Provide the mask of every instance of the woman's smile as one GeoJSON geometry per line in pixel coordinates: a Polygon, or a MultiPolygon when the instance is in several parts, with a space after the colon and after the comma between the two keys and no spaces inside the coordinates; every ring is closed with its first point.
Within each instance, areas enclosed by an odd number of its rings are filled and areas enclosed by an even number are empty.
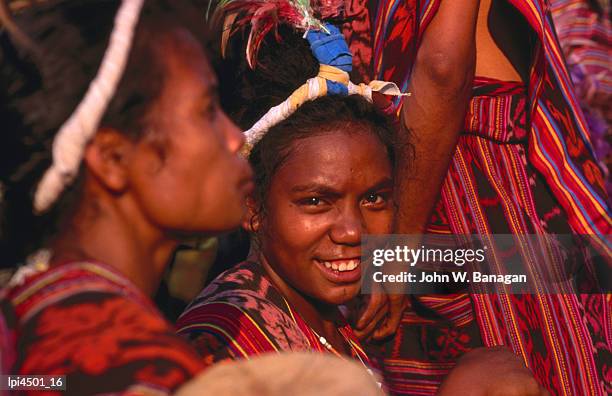
{"type": "Polygon", "coordinates": [[[329,260],[314,259],[315,264],[319,268],[326,279],[333,283],[338,283],[342,284],[359,282],[361,277],[361,262],[360,257],[355,257],[351,258],[344,258],[329,260]]]}

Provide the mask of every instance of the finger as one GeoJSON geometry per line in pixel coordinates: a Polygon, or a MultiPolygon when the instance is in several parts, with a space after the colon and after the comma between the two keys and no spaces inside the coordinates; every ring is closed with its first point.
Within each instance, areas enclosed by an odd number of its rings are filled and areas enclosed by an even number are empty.
{"type": "Polygon", "coordinates": [[[386,319],[384,323],[374,332],[373,337],[376,341],[387,337],[395,333],[397,330],[401,321],[402,316],[407,304],[406,296],[401,295],[403,296],[395,297],[390,296],[389,301],[389,311],[386,319]]]}
{"type": "Polygon", "coordinates": [[[383,305],[380,306],[378,311],[374,315],[370,321],[365,324],[365,326],[360,329],[355,330],[355,334],[362,340],[364,340],[371,337],[374,331],[384,320],[388,311],[388,305],[385,299],[383,305]]]}
{"type": "Polygon", "coordinates": [[[361,339],[365,339],[371,336],[377,328],[379,326],[383,323],[388,313],[388,305],[385,299],[385,304],[381,306],[381,307],[376,313],[370,322],[366,324],[366,326],[357,333],[356,333],[361,339]]]}
{"type": "Polygon", "coordinates": [[[363,330],[366,325],[370,323],[376,314],[380,309],[387,301],[387,295],[382,293],[371,294],[364,311],[360,316],[355,327],[357,329],[363,330]]]}
{"type": "Polygon", "coordinates": [[[390,324],[390,319],[388,316],[383,323],[376,329],[372,335],[372,339],[377,340],[381,340],[386,338],[395,333],[397,329],[398,328],[391,323],[390,324]]]}

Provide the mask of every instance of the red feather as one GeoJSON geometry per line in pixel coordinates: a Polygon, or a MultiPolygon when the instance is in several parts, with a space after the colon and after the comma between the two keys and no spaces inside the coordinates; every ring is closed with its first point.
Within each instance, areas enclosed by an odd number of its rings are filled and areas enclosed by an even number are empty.
{"type": "MultiPolygon", "coordinates": [[[[302,30],[306,29],[303,12],[297,8],[295,3],[289,0],[233,0],[235,1],[221,2],[221,6],[215,11],[215,18],[224,18],[231,15],[238,15],[228,28],[231,30],[228,36],[240,30],[250,26],[250,32],[246,52],[247,60],[251,68],[255,67],[257,53],[263,40],[270,31],[277,31],[277,27],[282,24],[286,24],[302,30]]],[[[345,0],[312,0],[311,3],[313,15],[322,20],[336,16],[341,12],[345,0]]]]}

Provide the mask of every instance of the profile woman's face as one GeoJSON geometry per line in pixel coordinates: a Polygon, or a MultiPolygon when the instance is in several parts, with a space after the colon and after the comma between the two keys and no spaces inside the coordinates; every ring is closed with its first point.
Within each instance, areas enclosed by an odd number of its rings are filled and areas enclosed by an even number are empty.
{"type": "Polygon", "coordinates": [[[390,232],[393,213],[392,196],[392,167],[385,148],[378,138],[363,126],[351,125],[340,130],[334,129],[326,133],[294,142],[290,155],[273,176],[265,204],[265,216],[261,221],[259,234],[262,252],[270,266],[287,285],[305,296],[320,302],[337,305],[344,303],[356,296],[360,288],[361,275],[360,244],[362,235],[390,232]]]}
{"type": "MultiPolygon", "coordinates": [[[[149,139],[157,140],[157,151],[144,148],[138,152],[143,156],[133,168],[131,184],[138,195],[138,201],[147,218],[162,230],[177,232],[196,232],[213,234],[237,227],[245,211],[245,200],[252,184],[252,173],[248,164],[238,153],[244,141],[242,134],[222,110],[218,102],[216,78],[200,45],[189,32],[180,29],[161,38],[156,49],[166,69],[161,94],[151,110],[152,129],[149,133],[149,139]]],[[[141,146],[153,145],[145,138],[141,146]]]]}

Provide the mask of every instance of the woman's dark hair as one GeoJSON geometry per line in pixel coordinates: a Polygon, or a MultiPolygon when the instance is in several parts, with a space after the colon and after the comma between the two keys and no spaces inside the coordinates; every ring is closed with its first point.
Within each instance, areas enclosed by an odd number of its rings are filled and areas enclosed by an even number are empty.
{"type": "MultiPolygon", "coordinates": [[[[17,24],[35,43],[42,53],[32,53],[21,47],[6,32],[0,33],[0,117],[2,128],[0,162],[0,266],[12,266],[45,243],[45,237],[55,234],[78,202],[82,174],[63,194],[50,212],[42,216],[34,216],[32,206],[33,191],[51,162],[51,148],[54,135],[82,99],[99,66],[106,48],[120,0],[65,0],[51,2],[29,8],[17,16],[17,24]]],[[[149,106],[160,94],[164,76],[163,64],[155,53],[156,37],[180,27],[190,29],[196,37],[204,37],[204,24],[198,13],[183,0],[147,0],[142,11],[127,65],[118,88],[102,120],[102,126],[112,127],[134,139],[139,139],[151,118],[147,117],[149,106]]]]}
{"type": "MultiPolygon", "coordinates": [[[[220,80],[220,97],[223,108],[243,130],[248,129],[272,107],[286,100],[292,92],[318,73],[319,64],[312,54],[307,41],[302,38],[302,34],[282,25],[278,32],[279,41],[274,34],[270,34],[263,42],[257,58],[258,63],[255,69],[250,69],[245,60],[244,51],[245,40],[231,38],[226,58],[215,66],[220,80]]],[[[265,210],[264,204],[270,182],[276,171],[291,153],[291,149],[296,141],[318,134],[326,133],[335,129],[369,131],[377,136],[386,149],[392,165],[394,164],[394,126],[392,121],[376,109],[374,105],[361,96],[354,95],[346,97],[327,96],[305,103],[289,117],[269,130],[260,142],[255,145],[248,159],[254,169],[256,186],[254,195],[261,209],[265,210]],[[354,128],[357,124],[361,128],[354,128]]]]}

